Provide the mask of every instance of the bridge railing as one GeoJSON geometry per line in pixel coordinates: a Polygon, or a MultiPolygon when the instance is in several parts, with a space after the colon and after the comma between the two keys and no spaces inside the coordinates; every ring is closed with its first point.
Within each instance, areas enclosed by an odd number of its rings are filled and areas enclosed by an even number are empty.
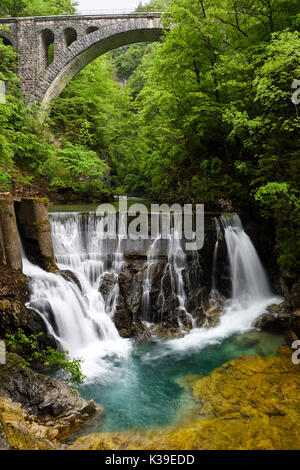
{"type": "MultiPolygon", "coordinates": [[[[156,16],[160,16],[165,12],[146,10],[148,11],[135,11],[128,9],[113,9],[111,10],[82,10],[78,11],[74,14],[70,15],[66,14],[62,15],[55,15],[35,16],[30,18],[40,19],[57,18],[63,19],[64,18],[68,18],[89,17],[98,16],[100,17],[123,16],[123,15],[139,17],[140,16],[150,16],[154,15],[156,16]]],[[[10,21],[26,19],[26,17],[11,17],[8,16],[4,17],[0,17],[0,22],[8,22],[10,21]]]]}
{"type": "Polygon", "coordinates": [[[158,11],[154,11],[150,8],[143,11],[136,11],[132,9],[113,9],[91,10],[79,10],[74,14],[85,15],[120,15],[125,14],[123,15],[130,14],[136,15],[151,14],[161,14],[164,12],[158,11]]]}

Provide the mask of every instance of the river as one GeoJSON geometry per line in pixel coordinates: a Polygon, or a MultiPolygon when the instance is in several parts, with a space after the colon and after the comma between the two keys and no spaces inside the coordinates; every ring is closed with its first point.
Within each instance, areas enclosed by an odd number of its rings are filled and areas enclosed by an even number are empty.
{"type": "MultiPolygon", "coordinates": [[[[86,379],[79,392],[85,399],[92,399],[105,407],[105,419],[90,424],[89,431],[107,431],[164,426],[192,411],[193,403],[184,379],[191,374],[206,375],[224,363],[242,354],[273,355],[284,341],[281,336],[259,331],[253,327],[253,321],[271,304],[278,303],[282,300],[272,293],[265,273],[252,242],[244,231],[238,215],[223,216],[216,220],[216,235],[214,255],[211,260],[215,272],[217,259],[219,226],[223,227],[227,248],[233,294],[222,302],[222,313],[219,324],[210,328],[205,325],[199,329],[194,323],[190,333],[182,329],[181,337],[160,339],[154,335],[145,342],[121,337],[113,321],[119,289],[118,277],[125,265],[123,240],[103,242],[101,238],[100,219],[95,213],[96,206],[92,205],[52,206],[50,213],[53,241],[57,265],[60,269],[73,272],[79,282],[71,281],[60,275],[47,273],[24,258],[24,272],[30,279],[31,296],[29,306],[40,313],[57,342],[74,357],[84,358],[83,369],[86,379]],[[110,303],[106,303],[99,289],[106,274],[111,275],[113,280],[110,303]]],[[[172,293],[177,299],[177,311],[187,310],[187,292],[183,275],[186,259],[181,247],[171,239],[168,244],[167,268],[172,275],[172,293]]],[[[147,268],[145,272],[142,310],[146,316],[149,305],[149,290],[151,286],[151,277],[147,268]]],[[[154,264],[158,262],[154,251],[150,253],[153,242],[148,247],[147,263],[154,264]]],[[[216,293],[213,280],[212,298],[216,293]]],[[[145,315],[143,319],[146,326],[149,320],[145,315]]]]}

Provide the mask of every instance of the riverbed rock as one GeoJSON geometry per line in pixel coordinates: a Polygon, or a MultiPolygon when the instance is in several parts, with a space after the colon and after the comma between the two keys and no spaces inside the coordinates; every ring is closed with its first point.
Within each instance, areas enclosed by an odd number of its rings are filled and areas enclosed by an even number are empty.
{"type": "Polygon", "coordinates": [[[252,356],[241,356],[215,370],[207,377],[192,377],[188,380],[194,401],[194,408],[183,419],[181,424],[177,422],[166,428],[150,430],[135,430],[124,432],[86,435],[76,440],[68,449],[73,450],[138,450],[142,449],[155,450],[300,450],[300,436],[298,430],[300,415],[300,368],[291,362],[292,350],[283,346],[277,356],[266,357],[252,356]]]}
{"type": "Polygon", "coordinates": [[[17,403],[22,409],[22,413],[25,413],[29,420],[34,419],[34,422],[46,427],[57,442],[65,442],[76,431],[96,413],[103,414],[103,409],[99,407],[92,401],[87,402],[79,396],[78,392],[65,382],[33,371],[24,365],[24,361],[20,357],[15,354],[7,354],[7,361],[5,365],[0,365],[0,398],[10,399],[13,403],[17,403]]]}

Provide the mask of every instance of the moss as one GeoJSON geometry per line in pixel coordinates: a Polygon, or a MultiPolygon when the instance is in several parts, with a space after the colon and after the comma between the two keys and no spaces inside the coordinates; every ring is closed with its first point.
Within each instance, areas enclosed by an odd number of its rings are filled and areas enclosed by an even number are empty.
{"type": "Polygon", "coordinates": [[[41,232],[51,232],[50,223],[49,225],[49,220],[46,219],[41,221],[33,222],[33,226],[35,226],[38,231],[41,232]],[[44,228],[47,227],[47,229],[44,228]]]}

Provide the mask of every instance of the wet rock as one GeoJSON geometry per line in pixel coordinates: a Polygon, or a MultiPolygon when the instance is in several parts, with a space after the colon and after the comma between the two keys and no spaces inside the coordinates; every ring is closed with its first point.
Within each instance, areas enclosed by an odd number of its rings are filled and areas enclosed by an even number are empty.
{"type": "Polygon", "coordinates": [[[18,450],[57,450],[60,448],[60,444],[57,438],[57,431],[49,427],[40,424],[37,419],[24,410],[19,403],[14,403],[9,399],[0,396],[0,418],[2,433],[0,428],[0,450],[9,450],[13,449],[18,450]]]}
{"type": "Polygon", "coordinates": [[[180,338],[184,336],[178,327],[171,327],[167,324],[155,324],[157,325],[152,325],[150,329],[152,334],[153,335],[157,337],[159,339],[166,339],[170,337],[180,338]]]}
{"type": "Polygon", "coordinates": [[[10,447],[8,441],[4,432],[3,426],[0,421],[0,451],[5,450],[10,450],[10,447]]]}
{"type": "Polygon", "coordinates": [[[103,278],[101,285],[99,290],[103,297],[105,301],[106,302],[111,292],[114,285],[115,279],[115,278],[114,274],[107,273],[103,278]]]}
{"type": "Polygon", "coordinates": [[[287,302],[292,309],[299,309],[300,307],[300,279],[298,279],[292,286],[287,297],[287,302]]]}
{"type": "Polygon", "coordinates": [[[118,278],[120,292],[129,311],[133,319],[136,319],[140,310],[142,301],[145,272],[146,266],[142,266],[141,268],[131,265],[127,265],[127,266],[120,274],[118,278]]]}
{"type": "Polygon", "coordinates": [[[124,256],[125,259],[130,261],[141,260],[147,260],[147,253],[145,252],[135,251],[132,251],[125,253],[124,256]]]}
{"type": "Polygon", "coordinates": [[[30,416],[34,418],[36,422],[55,431],[55,438],[61,442],[68,440],[71,434],[78,430],[80,426],[96,413],[103,414],[103,409],[97,406],[93,401],[87,402],[81,398],[77,392],[69,385],[65,382],[35,372],[25,366],[21,358],[15,354],[7,354],[7,363],[0,366],[0,396],[9,399],[23,407],[22,410],[30,416]]]}
{"type": "Polygon", "coordinates": [[[254,323],[254,327],[268,331],[272,331],[280,333],[285,334],[289,345],[292,341],[289,339],[296,337],[300,338],[300,309],[292,310],[289,304],[285,301],[278,305],[273,305],[268,307],[266,312],[259,316],[254,323]]]}
{"type": "Polygon", "coordinates": [[[192,313],[193,318],[196,320],[196,326],[199,328],[203,327],[207,321],[207,318],[205,313],[203,307],[197,307],[192,313]]]}
{"type": "Polygon", "coordinates": [[[151,333],[150,329],[146,327],[147,326],[143,324],[141,320],[137,320],[134,324],[133,327],[133,331],[134,337],[138,339],[139,340],[143,340],[143,341],[147,340],[151,337],[151,333]]]}
{"type": "Polygon", "coordinates": [[[183,310],[180,310],[178,314],[178,317],[180,322],[183,326],[186,332],[190,331],[193,327],[192,320],[190,316],[183,310]]]}
{"type": "Polygon", "coordinates": [[[75,273],[69,270],[60,270],[60,272],[59,272],[67,281],[71,281],[75,283],[80,290],[82,290],[82,288],[79,280],[75,273]]]}
{"type": "Polygon", "coordinates": [[[269,306],[265,309],[270,313],[273,314],[276,314],[280,312],[280,305],[276,304],[273,304],[269,306]]]}
{"type": "Polygon", "coordinates": [[[124,338],[128,338],[132,337],[134,332],[133,323],[133,318],[130,311],[127,306],[122,296],[118,296],[117,304],[115,313],[114,320],[115,325],[119,332],[120,336],[124,338]]]}
{"type": "Polygon", "coordinates": [[[268,330],[272,330],[276,329],[276,318],[273,314],[269,313],[265,313],[261,315],[255,320],[254,326],[259,329],[268,330]]]}
{"type": "Polygon", "coordinates": [[[47,330],[45,323],[37,312],[30,308],[26,308],[26,304],[29,300],[29,285],[28,280],[23,273],[12,270],[6,266],[0,266],[0,338],[4,338],[6,334],[14,334],[20,327],[27,335],[34,334],[43,333],[38,339],[40,347],[44,348],[48,346],[55,347],[56,343],[47,330]]]}

